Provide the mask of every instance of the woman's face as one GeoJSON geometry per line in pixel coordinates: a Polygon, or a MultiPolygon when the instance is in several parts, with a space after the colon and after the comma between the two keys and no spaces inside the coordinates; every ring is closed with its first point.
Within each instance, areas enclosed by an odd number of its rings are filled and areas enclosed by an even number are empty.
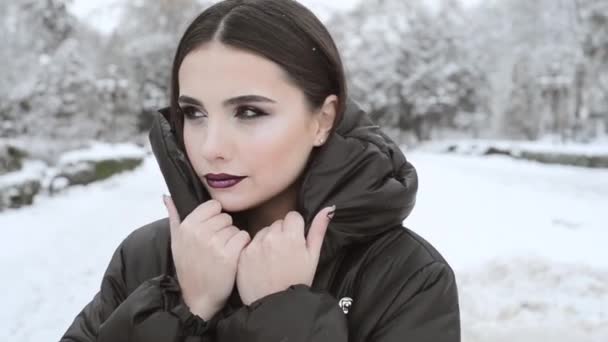
{"type": "Polygon", "coordinates": [[[326,139],[335,115],[334,108],[336,97],[330,94],[321,109],[313,112],[307,105],[303,92],[289,81],[286,74],[280,66],[269,60],[252,53],[215,42],[211,42],[193,51],[186,56],[179,70],[180,106],[184,112],[184,140],[186,151],[194,169],[213,199],[219,200],[226,211],[236,212],[253,208],[282,193],[293,184],[301,173],[314,146],[320,146],[326,139]],[[235,185],[227,188],[214,187],[206,176],[211,173],[245,177],[235,185]]]}

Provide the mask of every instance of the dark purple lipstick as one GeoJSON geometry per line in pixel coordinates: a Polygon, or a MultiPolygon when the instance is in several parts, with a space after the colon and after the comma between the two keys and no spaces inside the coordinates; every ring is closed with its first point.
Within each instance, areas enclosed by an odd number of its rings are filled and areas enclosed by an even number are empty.
{"type": "Polygon", "coordinates": [[[214,174],[210,173],[205,175],[205,178],[207,182],[211,187],[219,189],[228,188],[233,186],[239,183],[243,179],[247,177],[241,176],[237,176],[223,173],[219,174],[214,174]]]}

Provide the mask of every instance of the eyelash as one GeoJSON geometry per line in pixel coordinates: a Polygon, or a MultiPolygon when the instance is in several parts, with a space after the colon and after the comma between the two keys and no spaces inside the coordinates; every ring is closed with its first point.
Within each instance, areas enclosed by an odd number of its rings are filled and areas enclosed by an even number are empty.
{"type": "MultiPolygon", "coordinates": [[[[237,117],[241,116],[243,120],[252,120],[269,114],[257,108],[250,106],[241,106],[236,108],[237,117]],[[244,111],[250,111],[256,114],[252,116],[243,116],[239,115],[244,111]]],[[[194,113],[196,112],[203,113],[195,107],[190,106],[186,106],[181,108],[185,118],[189,120],[193,120],[198,119],[203,117],[201,116],[195,116],[194,113]]]]}

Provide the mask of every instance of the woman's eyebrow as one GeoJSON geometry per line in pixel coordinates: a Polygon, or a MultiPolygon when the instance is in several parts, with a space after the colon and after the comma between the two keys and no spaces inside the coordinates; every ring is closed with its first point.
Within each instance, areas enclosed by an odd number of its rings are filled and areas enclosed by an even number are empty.
{"type": "MultiPolygon", "coordinates": [[[[266,97],[259,95],[243,95],[239,96],[225,100],[223,103],[224,107],[232,106],[245,103],[257,102],[276,103],[276,101],[266,97]]],[[[205,109],[204,104],[200,101],[190,96],[186,95],[181,95],[178,100],[179,103],[188,104],[201,107],[203,109],[205,109]]]]}

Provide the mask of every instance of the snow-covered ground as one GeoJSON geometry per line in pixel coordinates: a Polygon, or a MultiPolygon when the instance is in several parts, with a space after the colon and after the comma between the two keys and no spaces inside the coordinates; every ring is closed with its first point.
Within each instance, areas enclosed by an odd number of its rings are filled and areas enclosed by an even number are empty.
{"type": "MultiPolygon", "coordinates": [[[[404,223],[426,238],[440,250],[456,270],[461,300],[463,342],[492,341],[608,341],[608,225],[608,171],[544,165],[505,158],[444,155],[413,151],[406,153],[419,170],[420,188],[416,209],[404,223]]],[[[0,213],[0,225],[6,246],[0,250],[0,267],[3,271],[4,287],[0,298],[5,308],[0,314],[0,341],[56,341],[80,310],[96,293],[103,272],[116,246],[133,229],[166,215],[160,198],[166,189],[154,158],[147,158],[144,164],[134,172],[118,175],[97,184],[71,188],[53,198],[40,197],[33,206],[0,213]]]]}
{"type": "Polygon", "coordinates": [[[419,171],[420,185],[417,206],[405,224],[420,233],[436,246],[456,270],[461,301],[464,342],[491,341],[608,341],[608,197],[608,170],[538,164],[500,156],[486,157],[447,155],[414,152],[407,154],[419,171]]]}
{"type": "Polygon", "coordinates": [[[0,249],[0,268],[3,272],[4,291],[0,291],[0,300],[7,306],[0,314],[0,341],[49,341],[58,340],[74,317],[98,289],[102,274],[116,246],[133,229],[153,220],[167,216],[160,195],[167,192],[155,159],[148,158],[141,167],[130,173],[117,175],[105,181],[85,186],[75,186],[55,197],[39,197],[33,206],[0,213],[0,227],[6,247],[0,249]]]}

